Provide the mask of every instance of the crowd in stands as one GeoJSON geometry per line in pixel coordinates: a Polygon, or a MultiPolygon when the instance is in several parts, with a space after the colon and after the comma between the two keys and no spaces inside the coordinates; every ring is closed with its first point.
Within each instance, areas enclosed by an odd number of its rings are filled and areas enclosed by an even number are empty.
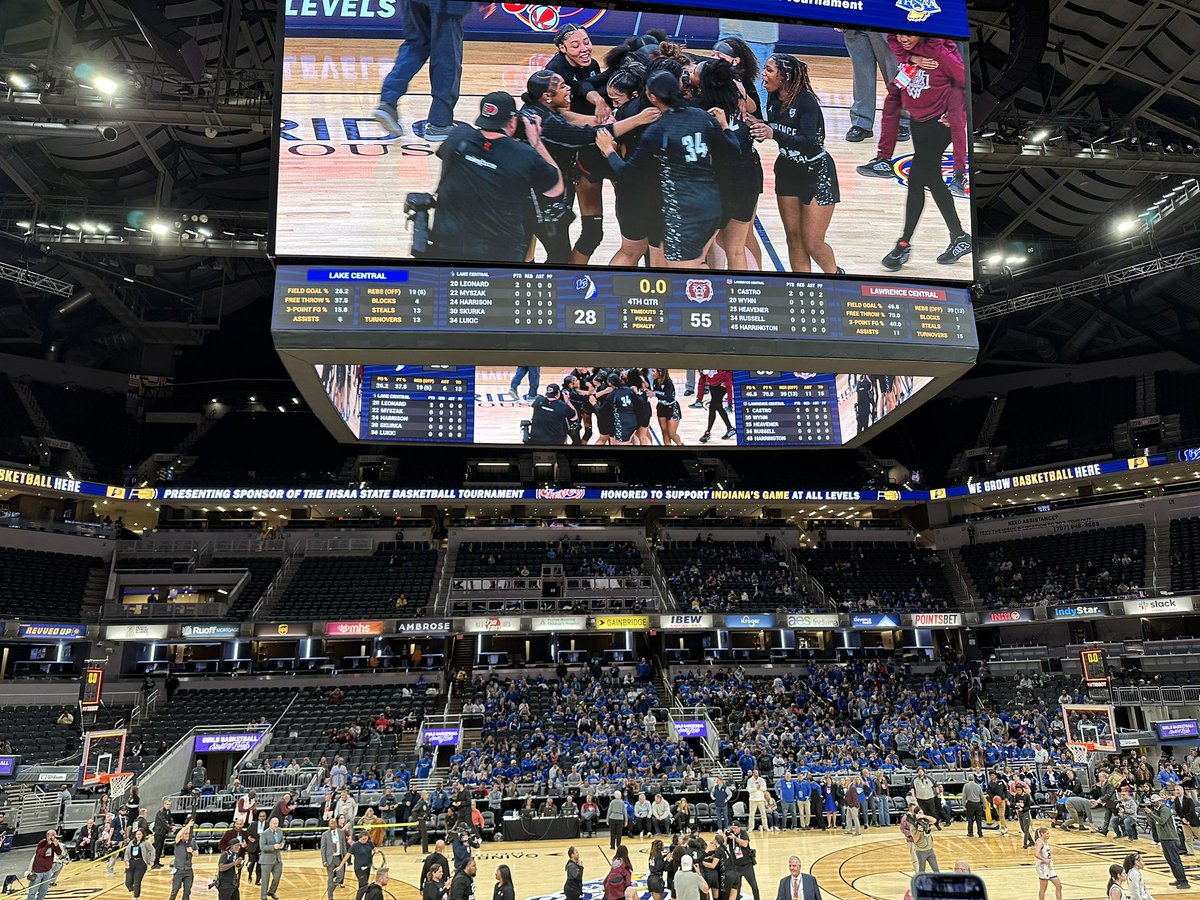
{"type": "Polygon", "coordinates": [[[769,536],[761,542],[743,541],[719,541],[698,535],[692,542],[673,542],[657,551],[678,608],[699,611],[719,611],[732,612],[754,610],[800,611],[809,608],[806,592],[790,568],[785,551],[775,546],[774,538],[769,536]]]}
{"type": "Polygon", "coordinates": [[[940,560],[934,551],[919,548],[910,543],[877,543],[869,544],[830,542],[818,550],[797,552],[797,558],[823,587],[828,598],[842,611],[938,611],[954,608],[955,603],[940,560]]]}
{"type": "Polygon", "coordinates": [[[1145,555],[1145,534],[1143,525],[1127,525],[1068,535],[1056,535],[963,547],[962,556],[979,593],[989,608],[1019,605],[1043,605],[1104,597],[1137,595],[1144,584],[1145,555]]]}
{"type": "Polygon", "coordinates": [[[963,767],[1055,760],[1062,749],[1061,724],[1041,706],[1009,711],[990,710],[983,706],[979,679],[959,664],[929,675],[914,675],[909,667],[890,660],[811,666],[807,674],[787,673],[768,680],[749,677],[741,670],[710,669],[675,676],[675,688],[681,704],[715,707],[723,721],[721,755],[729,765],[781,774],[791,771],[815,773],[860,771],[865,768],[891,771],[918,765],[963,767]]]}

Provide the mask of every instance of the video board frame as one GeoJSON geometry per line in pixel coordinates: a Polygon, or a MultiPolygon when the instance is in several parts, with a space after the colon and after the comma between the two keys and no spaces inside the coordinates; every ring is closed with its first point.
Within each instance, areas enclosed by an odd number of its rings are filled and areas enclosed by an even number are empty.
{"type": "MultiPolygon", "coordinates": [[[[867,16],[882,9],[903,12],[900,20],[914,33],[960,40],[968,35],[964,4],[932,0],[898,0],[858,12],[867,16]]],[[[297,36],[311,33],[314,28],[355,37],[377,34],[379,22],[371,22],[363,18],[349,18],[342,14],[325,15],[307,0],[290,0],[279,9],[281,34],[297,36]],[[288,14],[302,8],[305,19],[299,25],[297,18],[288,14]]],[[[847,20],[837,18],[843,13],[831,8],[815,6],[804,10],[804,15],[780,15],[764,0],[761,8],[738,3],[737,16],[747,20],[774,21],[785,27],[833,28],[850,24],[847,20]]],[[[314,241],[311,247],[280,246],[279,235],[280,177],[272,181],[270,203],[272,223],[268,241],[270,254],[284,259],[345,264],[353,258],[343,254],[332,256],[322,250],[321,241],[314,241]]],[[[909,268],[895,273],[879,272],[849,272],[850,277],[878,279],[900,278],[934,284],[965,284],[974,279],[975,256],[971,255],[954,267],[934,267],[928,271],[917,272],[909,268]],[[951,268],[962,273],[961,277],[951,277],[951,268]]],[[[489,16],[525,23],[525,31],[505,32],[514,41],[548,41],[549,37],[531,17],[532,6],[516,10],[516,4],[506,4],[501,7],[487,7],[489,16]]],[[[605,6],[601,11],[611,15],[623,14],[636,15],[640,24],[643,15],[662,14],[683,20],[680,10],[693,8],[661,3],[646,4],[625,2],[605,6]]],[[[285,121],[279,133],[273,134],[273,153],[277,167],[281,154],[281,144],[296,139],[289,131],[289,122],[285,121]]],[[[554,22],[565,21],[572,16],[589,10],[575,7],[537,7],[554,12],[554,22]]],[[[960,217],[973,236],[977,232],[974,203],[966,203],[960,217]]],[[[697,15],[717,20],[722,7],[732,5],[724,0],[714,0],[710,7],[706,6],[697,15]]],[[[968,54],[963,60],[967,70],[965,105],[967,119],[966,134],[970,135],[970,60],[968,54]]],[[[587,272],[607,268],[598,258],[583,266],[564,262],[565,267],[587,272]]],[[[613,268],[608,271],[636,274],[664,271],[663,266],[650,266],[625,269],[613,268]]],[[[446,262],[413,259],[411,265],[432,268],[447,268],[446,262]]],[[[279,55],[279,79],[282,86],[287,59],[286,47],[279,55]]],[[[277,118],[282,121],[283,91],[278,90],[275,101],[277,118]]],[[[904,153],[896,157],[897,177],[903,178],[904,153]]],[[[767,277],[790,274],[787,266],[778,273],[765,268],[761,273],[767,277]]],[[[873,20],[862,24],[864,28],[885,28],[883,21],[873,20]]],[[[365,108],[357,119],[348,118],[340,121],[347,123],[370,119],[365,108]]],[[[928,203],[925,219],[937,219],[936,210],[928,203]]],[[[858,145],[865,157],[872,141],[858,145]]],[[[333,152],[332,145],[327,143],[317,153],[333,152]]],[[[609,215],[608,229],[615,232],[616,224],[609,215]]],[[[826,273],[819,276],[836,279],[839,273],[826,273]]],[[[700,53],[707,53],[707,47],[698,45],[695,49],[700,53]]],[[[794,4],[781,4],[789,12],[794,11],[794,4]]],[[[613,42],[609,36],[602,39],[606,47],[613,42]]],[[[460,121],[471,117],[458,110],[460,121]]],[[[762,204],[768,203],[769,193],[764,191],[762,204]]],[[[329,120],[323,128],[339,126],[329,120]]],[[[898,203],[903,204],[903,193],[897,193],[898,203]]],[[[922,250],[935,249],[927,241],[922,250]]],[[[520,91],[513,86],[511,93],[518,96],[520,91]]],[[[828,130],[832,133],[841,126],[835,125],[828,130]]],[[[844,13],[853,20],[855,12],[844,13]]],[[[389,254],[386,258],[394,261],[397,257],[389,254]]],[[[339,149],[346,150],[344,141],[339,149]]]]}

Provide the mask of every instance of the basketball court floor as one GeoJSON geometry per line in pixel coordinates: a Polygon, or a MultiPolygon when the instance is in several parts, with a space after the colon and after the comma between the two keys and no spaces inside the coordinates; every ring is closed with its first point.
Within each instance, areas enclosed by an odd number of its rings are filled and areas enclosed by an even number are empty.
{"type": "MultiPolygon", "coordinates": [[[[775,900],[779,880],[787,874],[787,857],[798,854],[805,869],[816,877],[826,900],[902,900],[912,874],[908,851],[896,828],[871,829],[857,839],[838,833],[756,834],[757,876],[762,900],[775,900]]],[[[1076,833],[1051,832],[1055,865],[1063,884],[1065,900],[1103,900],[1108,867],[1136,848],[1146,853],[1148,890],[1156,897],[1200,894],[1200,888],[1181,892],[1171,887],[1169,869],[1149,838],[1132,843],[1076,833]]],[[[990,832],[986,838],[966,838],[963,824],[935,833],[935,848],[941,869],[949,870],[962,858],[985,880],[991,900],[1032,900],[1038,889],[1031,851],[1021,849],[1022,837],[1014,825],[1007,837],[990,832]]],[[[560,897],[569,843],[558,841],[486,843],[479,851],[475,896],[483,900],[491,895],[497,865],[506,864],[512,870],[517,900],[560,897]]],[[[121,874],[106,876],[103,863],[75,863],[66,867],[50,900],[128,897],[121,874]]],[[[279,900],[324,900],[326,879],[316,850],[286,852],[279,900]]],[[[397,847],[383,848],[391,875],[388,893],[399,900],[418,900],[417,884],[423,858],[417,846],[405,853],[397,847]]],[[[601,882],[608,869],[609,852],[606,838],[576,840],[584,867],[585,897],[602,896],[601,882]]],[[[167,900],[172,876],[164,870],[146,875],[142,900],[167,900]]],[[[198,856],[193,896],[216,898],[205,886],[216,869],[217,855],[198,856]]],[[[644,888],[649,840],[631,838],[629,845],[638,884],[644,888]]],[[[242,883],[243,900],[258,900],[259,888],[242,883]]],[[[354,898],[355,891],[346,886],[334,898],[354,898]]],[[[14,852],[27,858],[27,849],[14,852]]],[[[751,897],[748,887],[742,897],[751,897]]]]}
{"type": "MultiPolygon", "coordinates": [[[[402,208],[407,191],[434,191],[441,168],[434,147],[415,133],[391,143],[371,117],[382,81],[393,65],[397,42],[377,39],[290,38],[285,42],[279,208],[276,229],[277,251],[284,255],[399,259],[410,256],[411,238],[402,208]]],[[[906,187],[896,180],[860,176],[854,168],[875,156],[874,137],[855,144],[844,141],[852,98],[850,60],[844,57],[814,56],[805,58],[825,115],[826,147],[837,163],[842,201],[835,212],[826,238],[849,275],[889,275],[879,262],[901,233],[906,187]]],[[[519,98],[531,73],[543,67],[552,56],[553,46],[519,42],[467,41],[457,121],[474,122],[481,96],[499,88],[519,98]]],[[[913,239],[913,256],[901,275],[912,278],[969,278],[969,257],[955,266],[939,266],[933,259],[946,248],[948,233],[932,202],[928,202],[913,239]]],[[[783,271],[790,268],[773,188],[774,142],[759,143],[766,182],[757,212],[764,271],[783,271]]],[[[421,133],[429,105],[429,77],[422,71],[398,107],[405,131],[421,133]]],[[[604,182],[605,239],[591,261],[606,264],[619,245],[611,182],[604,182]]],[[[968,200],[955,203],[966,228],[970,229],[968,200]]],[[[910,142],[896,145],[896,161],[911,153],[910,142]]],[[[602,59],[608,47],[596,47],[595,58],[602,59]]]]}

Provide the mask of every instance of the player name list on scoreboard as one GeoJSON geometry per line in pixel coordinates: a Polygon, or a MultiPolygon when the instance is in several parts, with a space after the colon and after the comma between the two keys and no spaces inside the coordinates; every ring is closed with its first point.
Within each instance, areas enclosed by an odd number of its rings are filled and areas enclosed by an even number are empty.
{"type": "Polygon", "coordinates": [[[741,386],[740,446],[839,444],[835,424],[837,405],[827,383],[759,383],[751,382],[741,386]]]}
{"type": "Polygon", "coordinates": [[[366,402],[364,438],[390,441],[465,442],[472,440],[472,417],[474,398],[470,378],[458,376],[391,374],[372,373],[364,393],[366,402]]]}
{"type": "Polygon", "coordinates": [[[734,274],[696,275],[649,272],[432,268],[339,270],[284,266],[278,272],[274,326],[277,330],[452,331],[595,335],[651,334],[923,344],[974,347],[977,341],[973,312],[964,289],[775,275],[734,274]]]}

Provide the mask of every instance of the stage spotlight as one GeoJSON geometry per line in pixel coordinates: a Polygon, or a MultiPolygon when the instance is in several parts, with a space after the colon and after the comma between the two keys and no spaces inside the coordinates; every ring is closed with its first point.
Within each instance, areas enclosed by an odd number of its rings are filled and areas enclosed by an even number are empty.
{"type": "Polygon", "coordinates": [[[111,96],[117,92],[119,88],[119,83],[110,77],[105,75],[100,75],[93,80],[93,86],[98,92],[107,96],[111,96]]]}

